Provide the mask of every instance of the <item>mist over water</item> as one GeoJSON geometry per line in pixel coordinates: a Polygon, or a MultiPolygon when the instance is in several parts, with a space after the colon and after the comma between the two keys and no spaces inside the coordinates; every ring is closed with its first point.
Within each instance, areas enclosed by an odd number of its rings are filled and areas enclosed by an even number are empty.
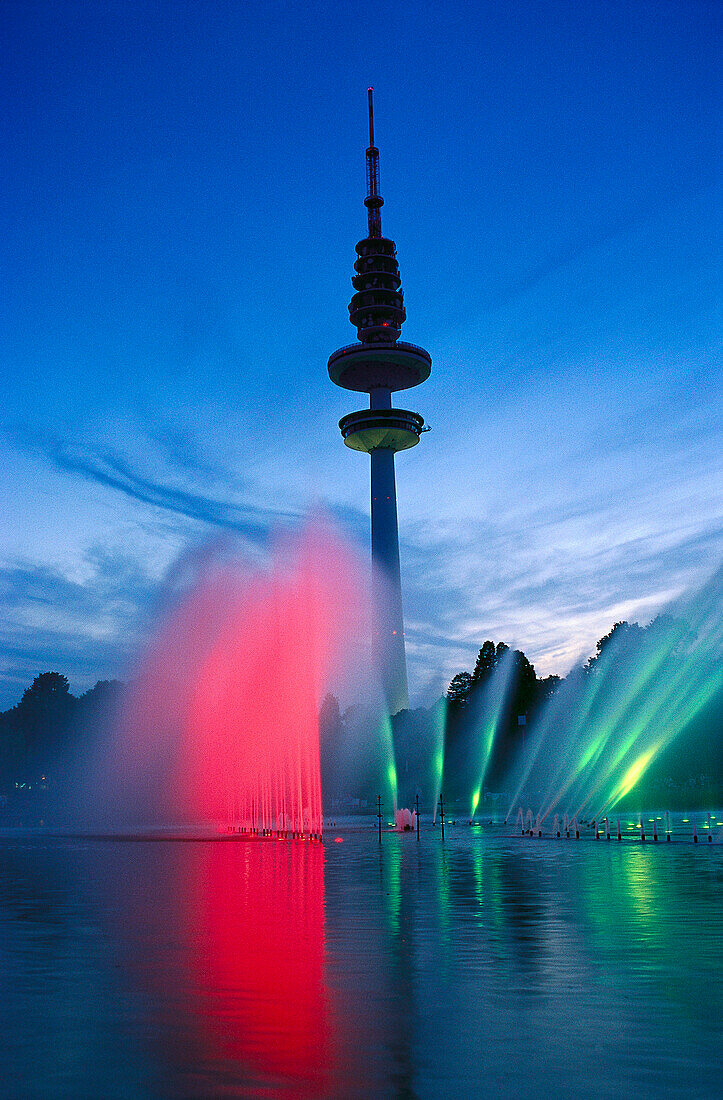
{"type": "Polygon", "coordinates": [[[473,788],[471,796],[469,814],[470,818],[474,817],[480,801],[496,740],[511,688],[515,669],[513,651],[508,650],[503,656],[480,697],[475,702],[466,733],[471,743],[470,762],[473,788]]]}

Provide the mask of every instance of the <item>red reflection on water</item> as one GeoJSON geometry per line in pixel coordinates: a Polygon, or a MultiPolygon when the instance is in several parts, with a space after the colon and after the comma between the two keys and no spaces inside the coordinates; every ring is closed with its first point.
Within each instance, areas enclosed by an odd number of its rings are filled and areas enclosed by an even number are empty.
{"type": "Polygon", "coordinates": [[[93,893],[102,898],[106,921],[124,947],[122,956],[126,974],[144,994],[145,1032],[169,1095],[198,1096],[335,1095],[330,1085],[336,1071],[338,1017],[332,1010],[325,983],[325,852],[322,845],[305,841],[236,839],[116,844],[104,852],[93,877],[93,893]]]}
{"type": "MultiPolygon", "coordinates": [[[[252,577],[235,565],[207,563],[158,631],[143,660],[94,789],[103,805],[114,803],[118,813],[138,821],[230,823],[275,830],[322,832],[322,808],[319,751],[319,708],[330,677],[336,671],[350,639],[367,627],[356,562],[329,530],[307,530],[266,575],[252,577]]],[[[166,1055],[182,1074],[193,1075],[193,1067],[231,1062],[242,1080],[291,1083],[293,1096],[320,1091],[329,1073],[330,1027],[324,985],[324,849],[318,843],[239,839],[160,843],[150,863],[139,859],[141,879],[119,901],[116,919],[134,938],[138,954],[134,964],[158,1005],[160,1034],[174,1033],[166,1055]],[[159,925],[152,942],[169,944],[169,958],[146,957],[142,929],[149,922],[159,925]]],[[[202,1095],[195,1083],[189,1095],[202,1095]]]]}
{"type": "Polygon", "coordinates": [[[181,933],[189,948],[190,987],[195,991],[193,1013],[205,1036],[208,1057],[230,1059],[264,1078],[281,1078],[294,1083],[294,1092],[319,1091],[328,1071],[329,1025],[324,984],[324,852],[321,846],[298,843],[240,841],[205,845],[184,891],[184,926],[181,933]]]}

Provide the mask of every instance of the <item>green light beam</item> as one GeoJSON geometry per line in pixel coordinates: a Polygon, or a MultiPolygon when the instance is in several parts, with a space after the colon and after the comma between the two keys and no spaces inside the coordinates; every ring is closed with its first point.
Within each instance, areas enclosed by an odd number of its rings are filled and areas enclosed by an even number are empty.
{"type": "Polygon", "coordinates": [[[436,812],[442,788],[444,769],[446,734],[448,715],[448,702],[447,698],[442,698],[435,705],[432,718],[433,733],[432,774],[433,802],[431,814],[433,822],[436,821],[436,812]]]}
{"type": "Polygon", "coordinates": [[[479,724],[482,728],[480,740],[481,753],[479,758],[477,774],[478,778],[471,801],[470,821],[474,817],[484,786],[484,781],[492,754],[499,725],[511,687],[515,665],[513,651],[507,651],[492,675],[479,704],[483,719],[479,724]]]}

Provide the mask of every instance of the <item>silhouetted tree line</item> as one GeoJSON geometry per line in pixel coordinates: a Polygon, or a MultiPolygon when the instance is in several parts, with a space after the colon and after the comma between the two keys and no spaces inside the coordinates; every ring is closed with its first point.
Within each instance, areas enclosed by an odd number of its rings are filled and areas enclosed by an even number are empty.
{"type": "Polygon", "coordinates": [[[56,767],[74,747],[81,730],[89,731],[118,699],[123,685],[117,680],[101,680],[79,697],[71,695],[67,678],[58,672],[45,672],[38,675],[24,692],[18,704],[5,712],[0,712],[0,795],[7,796],[16,792],[43,788],[56,782],[56,767]]]}
{"type": "Polygon", "coordinates": [[[377,758],[369,758],[370,746],[369,729],[380,723],[379,714],[369,707],[353,705],[341,713],[338,701],[333,695],[327,695],[321,708],[322,782],[325,791],[342,800],[360,798],[369,804],[376,799],[381,777],[385,776],[389,761],[385,756],[385,739],[393,741],[400,805],[412,805],[416,792],[426,804],[435,784],[432,761],[438,751],[441,723],[445,728],[444,773],[445,795],[450,798],[469,798],[470,758],[477,732],[474,728],[475,715],[491,679],[504,660],[509,681],[492,757],[487,772],[487,785],[498,781],[512,755],[527,731],[527,724],[560,682],[560,677],[537,678],[534,667],[523,652],[486,640],[480,650],[473,671],[459,673],[452,679],[445,696],[430,708],[404,710],[391,717],[388,730],[380,729],[373,740],[377,758]]]}

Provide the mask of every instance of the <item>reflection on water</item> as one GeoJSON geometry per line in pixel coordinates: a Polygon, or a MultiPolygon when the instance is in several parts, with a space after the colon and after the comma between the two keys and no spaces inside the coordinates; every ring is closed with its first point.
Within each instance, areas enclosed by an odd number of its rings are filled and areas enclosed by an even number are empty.
{"type": "Polygon", "coordinates": [[[720,969],[722,846],[538,843],[452,828],[443,847],[438,836],[389,835],[380,850],[372,828],[343,831],[344,844],[321,846],[272,842],[132,842],[54,841],[22,836],[0,838],[0,1095],[12,1097],[395,1096],[569,1095],[714,1096],[718,1088],[716,1061],[721,1040],[720,969]]]}
{"type": "Polygon", "coordinates": [[[188,985],[195,994],[194,1016],[201,1022],[207,1051],[248,1067],[263,1078],[293,1079],[297,1089],[320,1090],[327,1061],[327,1025],[323,978],[324,952],[324,854],[320,846],[275,843],[238,845],[211,844],[194,846],[188,877],[183,885],[181,935],[188,946],[188,985]]]}

